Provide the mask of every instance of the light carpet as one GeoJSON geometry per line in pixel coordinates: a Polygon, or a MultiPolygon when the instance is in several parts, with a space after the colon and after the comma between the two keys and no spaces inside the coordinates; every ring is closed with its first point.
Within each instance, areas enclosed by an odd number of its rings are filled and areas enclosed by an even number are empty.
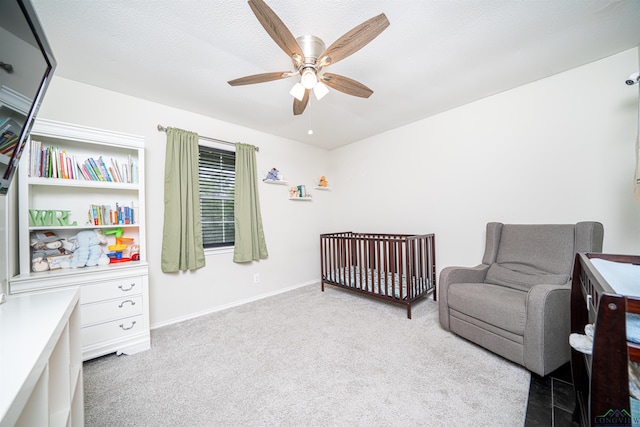
{"type": "Polygon", "coordinates": [[[406,308],[332,287],[321,293],[319,285],[313,285],[152,331],[152,348],[148,351],[128,356],[110,355],[84,363],[85,419],[87,426],[468,426],[523,426],[530,379],[528,371],[442,329],[438,324],[437,303],[424,297],[412,307],[413,320],[406,319],[406,308]]]}

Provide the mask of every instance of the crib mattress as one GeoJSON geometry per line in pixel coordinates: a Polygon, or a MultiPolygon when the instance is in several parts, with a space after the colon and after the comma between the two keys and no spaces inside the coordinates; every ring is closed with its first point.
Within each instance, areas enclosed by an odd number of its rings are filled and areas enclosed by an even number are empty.
{"type": "MultiPolygon", "coordinates": [[[[377,295],[389,296],[399,300],[401,299],[405,300],[408,294],[407,289],[407,278],[405,274],[401,275],[397,273],[380,271],[370,268],[362,268],[353,266],[335,269],[330,271],[324,279],[344,286],[361,289],[377,295]]],[[[427,289],[424,285],[424,280],[417,280],[418,289],[427,289]]],[[[415,277],[413,282],[416,282],[415,277]]]]}

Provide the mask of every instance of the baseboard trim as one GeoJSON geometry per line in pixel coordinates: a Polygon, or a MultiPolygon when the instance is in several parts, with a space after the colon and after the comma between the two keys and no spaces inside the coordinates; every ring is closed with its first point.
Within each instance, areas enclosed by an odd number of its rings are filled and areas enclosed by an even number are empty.
{"type": "Polygon", "coordinates": [[[317,279],[301,283],[295,285],[252,297],[209,309],[161,322],[153,324],[149,327],[152,330],[160,328],[192,319],[242,305],[256,301],[300,288],[306,286],[314,284],[319,284],[321,280],[317,279]]]}

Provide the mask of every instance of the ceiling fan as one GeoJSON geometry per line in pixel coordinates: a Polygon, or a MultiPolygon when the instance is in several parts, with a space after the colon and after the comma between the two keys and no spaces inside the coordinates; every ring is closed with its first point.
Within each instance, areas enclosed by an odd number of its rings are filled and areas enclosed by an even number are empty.
{"type": "Polygon", "coordinates": [[[228,82],[231,86],[235,86],[260,83],[277,80],[299,75],[301,81],[295,85],[290,93],[294,96],[293,111],[294,115],[299,115],[303,113],[309,101],[310,90],[314,91],[315,96],[319,99],[328,93],[327,86],[347,94],[364,98],[367,98],[374,92],[363,84],[347,77],[331,73],[321,73],[324,67],[334,64],[359,50],[374,39],[389,26],[389,22],[384,13],[376,16],[355,27],[343,35],[327,48],[319,37],[311,35],[306,35],[296,38],[267,4],[262,0],[248,0],[249,5],[258,20],[277,45],[292,59],[295,71],[274,72],[252,75],[232,80],[228,82]]]}

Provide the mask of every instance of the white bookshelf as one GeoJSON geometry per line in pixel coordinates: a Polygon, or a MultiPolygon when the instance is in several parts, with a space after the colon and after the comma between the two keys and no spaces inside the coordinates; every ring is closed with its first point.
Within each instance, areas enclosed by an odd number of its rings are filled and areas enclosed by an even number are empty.
{"type": "MultiPolygon", "coordinates": [[[[19,217],[19,274],[9,280],[10,295],[47,289],[80,286],[82,311],[90,313],[95,310],[102,314],[91,323],[82,321],[81,345],[84,360],[110,353],[132,353],[150,348],[148,293],[148,265],[146,260],[144,138],[139,136],[54,121],[38,119],[34,125],[18,171],[19,185],[18,213],[19,217]],[[32,256],[31,239],[33,232],[52,231],[63,239],[69,239],[82,230],[100,230],[105,232],[122,227],[125,238],[132,238],[139,247],[139,260],[80,268],[67,268],[34,272],[31,264],[32,256]],[[35,159],[42,151],[33,151],[39,142],[43,148],[56,147],[57,151],[81,164],[86,160],[102,158],[105,164],[114,166],[107,181],[86,179],[76,170],[77,179],[39,176],[45,168],[37,168],[35,159]],[[115,210],[116,205],[130,207],[135,213],[131,224],[110,223],[106,218],[100,223],[96,224],[90,214],[91,205],[108,206],[115,210]],[[42,225],[33,222],[29,214],[33,211],[69,211],[69,224],[42,225]],[[113,302],[124,301],[133,296],[140,299],[134,310],[120,311],[117,303],[106,315],[104,306],[113,307],[113,302]],[[102,300],[89,297],[85,289],[104,289],[102,300]],[[116,165],[135,165],[115,173],[116,165]],[[128,326],[134,317],[135,327],[128,326]]],[[[115,236],[107,233],[108,244],[104,247],[115,244],[115,236]]],[[[71,169],[77,169],[71,160],[71,169]]]]}

